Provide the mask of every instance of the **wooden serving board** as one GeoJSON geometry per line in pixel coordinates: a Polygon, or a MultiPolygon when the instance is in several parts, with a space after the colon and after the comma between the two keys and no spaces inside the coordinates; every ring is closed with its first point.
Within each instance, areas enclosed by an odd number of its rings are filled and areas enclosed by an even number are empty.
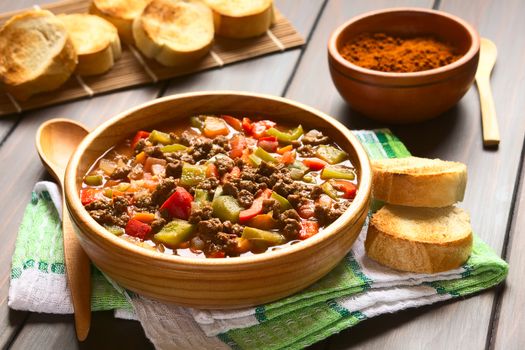
{"type": "MultiPolygon", "coordinates": [[[[143,56],[135,47],[122,43],[122,56],[110,71],[102,75],[87,77],[81,77],[74,74],[60,89],[32,96],[28,101],[17,101],[4,91],[0,91],[0,116],[4,116],[87,97],[125,88],[152,83],[217,67],[271,53],[278,52],[303,45],[305,41],[290,22],[276,10],[276,17],[275,22],[265,35],[248,39],[229,39],[216,36],[211,52],[195,65],[182,67],[165,67],[154,61],[143,56]]],[[[49,10],[56,14],[65,13],[87,13],[90,0],[67,0],[42,6],[43,9],[49,10]]],[[[12,16],[23,11],[0,14],[0,25],[12,16]]]]}

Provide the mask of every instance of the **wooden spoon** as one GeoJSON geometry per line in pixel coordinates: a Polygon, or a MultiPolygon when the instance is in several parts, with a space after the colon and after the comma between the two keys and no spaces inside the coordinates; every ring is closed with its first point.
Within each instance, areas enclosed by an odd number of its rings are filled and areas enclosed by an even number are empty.
{"type": "MultiPolygon", "coordinates": [[[[89,332],[91,317],[91,307],[90,303],[91,293],[91,283],[90,262],[88,257],[81,247],[73,230],[70,217],[65,203],[64,196],[62,196],[62,221],[65,262],[69,288],[74,309],[76,331],[79,342],[85,340],[89,332]]],[[[70,157],[78,145],[88,133],[87,129],[82,125],[67,119],[52,119],[42,124],[36,134],[36,146],[41,160],[48,171],[60,184],[63,194],[64,190],[63,181],[66,167],[70,157]]]]}
{"type": "Polygon", "coordinates": [[[479,63],[475,77],[478,88],[480,98],[482,119],[483,137],[483,142],[485,146],[497,146],[500,141],[500,135],[496,115],[496,111],[490,84],[490,78],[491,72],[495,64],[497,55],[497,49],[494,43],[490,40],[485,38],[481,38],[480,53],[479,63]]]}

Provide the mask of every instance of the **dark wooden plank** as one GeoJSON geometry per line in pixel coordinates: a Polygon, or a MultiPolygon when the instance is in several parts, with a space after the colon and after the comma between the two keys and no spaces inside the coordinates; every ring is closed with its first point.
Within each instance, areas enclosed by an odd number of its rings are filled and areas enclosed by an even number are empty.
{"type": "MultiPolygon", "coordinates": [[[[500,253],[506,230],[525,128],[525,120],[520,116],[525,107],[523,97],[525,83],[523,66],[525,42],[516,40],[515,34],[525,32],[524,23],[516,14],[524,11],[525,3],[517,1],[506,2],[504,7],[497,1],[460,2],[443,0],[440,8],[460,16],[471,22],[479,29],[481,34],[494,40],[500,52],[498,62],[492,80],[502,137],[502,142],[498,151],[484,150],[482,146],[478,95],[474,87],[455,108],[435,120],[411,126],[390,126],[415,155],[463,161],[469,166],[469,181],[465,201],[460,205],[471,213],[474,231],[500,253]]],[[[354,347],[402,349],[407,348],[481,348],[485,346],[495,291],[490,291],[460,302],[446,303],[438,307],[431,307],[408,311],[367,321],[362,326],[346,331],[331,339],[331,348],[338,349],[354,347]]],[[[288,92],[287,96],[312,105],[332,115],[353,129],[389,126],[371,121],[350,110],[338,94],[331,81],[326,62],[325,44],[331,30],[351,14],[350,9],[359,12],[359,2],[330,1],[288,92]]]]}
{"type": "Polygon", "coordinates": [[[506,285],[503,290],[497,305],[499,308],[496,313],[496,318],[494,321],[494,328],[490,342],[490,349],[504,349],[506,350],[521,349],[525,343],[525,334],[522,327],[525,323],[525,315],[522,310],[525,310],[525,290],[522,282],[525,275],[525,254],[522,253],[525,248],[525,236],[520,232],[525,226],[525,173],[522,169],[520,184],[520,191],[515,205],[513,223],[510,232],[510,237],[507,246],[507,257],[510,267],[506,285]]]}

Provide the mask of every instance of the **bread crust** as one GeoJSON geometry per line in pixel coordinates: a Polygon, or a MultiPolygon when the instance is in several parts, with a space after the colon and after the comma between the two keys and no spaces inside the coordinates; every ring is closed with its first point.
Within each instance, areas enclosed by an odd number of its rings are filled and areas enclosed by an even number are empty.
{"type": "Polygon", "coordinates": [[[90,13],[102,17],[114,25],[117,29],[121,40],[128,44],[133,44],[134,42],[132,30],[133,20],[141,14],[144,8],[148,5],[151,0],[92,0],[89,10],[90,13]]]}
{"type": "Polygon", "coordinates": [[[31,10],[15,16],[8,20],[0,30],[0,83],[15,99],[22,101],[37,93],[56,89],[69,79],[77,64],[77,55],[64,25],[51,12],[43,10],[31,10]]]}
{"type": "Polygon", "coordinates": [[[98,16],[87,14],[70,14],[68,15],[59,15],[58,17],[65,25],[69,33],[78,57],[78,64],[76,69],[76,73],[83,76],[97,75],[104,73],[113,67],[115,62],[121,55],[121,48],[120,41],[116,27],[108,21],[98,16]]]}
{"type": "MultiPolygon", "coordinates": [[[[374,214],[369,224],[365,245],[367,256],[385,266],[402,271],[421,273],[436,273],[460,267],[469,257],[472,249],[473,237],[468,216],[462,209],[454,207],[444,208],[442,216],[436,218],[447,221],[457,221],[457,225],[453,227],[454,232],[449,228],[448,235],[439,240],[439,234],[429,238],[429,231],[447,232],[437,222],[434,226],[434,230],[425,231],[423,227],[417,235],[407,235],[399,230],[408,221],[413,219],[400,213],[395,206],[387,205],[374,214]]],[[[401,209],[401,213],[411,212],[418,216],[418,211],[428,211],[428,208],[407,208],[401,209]]],[[[425,221],[425,215],[421,215],[421,220],[425,221]]],[[[427,220],[428,225],[434,223],[427,220]]]]}
{"type": "MultiPolygon", "coordinates": [[[[258,36],[265,33],[270,27],[274,20],[274,9],[272,0],[261,0],[258,5],[246,6],[240,10],[236,3],[240,1],[226,0],[205,0],[206,3],[213,11],[215,30],[217,34],[224,37],[241,39],[258,36]]],[[[249,3],[250,0],[241,0],[240,2],[249,3]]]]}
{"type": "Polygon", "coordinates": [[[133,21],[133,33],[137,48],[147,57],[154,59],[166,66],[178,66],[193,63],[207,54],[210,50],[213,43],[214,30],[212,13],[210,9],[198,0],[153,0],[144,10],[142,14],[133,21]]]}
{"type": "Polygon", "coordinates": [[[410,157],[410,161],[406,158],[381,160],[372,162],[373,174],[373,185],[372,194],[374,198],[388,203],[407,206],[420,207],[446,207],[463,200],[467,181],[467,169],[463,163],[443,161],[438,159],[432,160],[414,157],[410,157]],[[408,167],[397,168],[398,164],[403,160],[413,162],[414,168],[408,167]],[[426,163],[423,167],[417,169],[417,163],[426,163]]]}

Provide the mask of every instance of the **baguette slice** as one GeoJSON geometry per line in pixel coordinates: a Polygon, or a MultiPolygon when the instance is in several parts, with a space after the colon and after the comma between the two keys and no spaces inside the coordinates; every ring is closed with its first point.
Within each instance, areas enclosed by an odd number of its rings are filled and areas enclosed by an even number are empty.
{"type": "Polygon", "coordinates": [[[385,266],[403,271],[422,273],[435,273],[452,269],[459,267],[467,260],[471,253],[473,239],[469,216],[465,211],[456,207],[434,208],[414,208],[398,206],[386,205],[373,215],[369,225],[365,245],[367,255],[372,259],[385,266]]]}
{"type": "Polygon", "coordinates": [[[129,44],[133,44],[134,43],[132,31],[132,26],[133,20],[141,14],[143,10],[151,0],[92,0],[90,7],[89,12],[95,15],[102,17],[112,23],[117,28],[122,41],[129,44]]]}
{"type": "Polygon", "coordinates": [[[69,33],[78,57],[78,64],[75,72],[80,75],[85,76],[101,74],[109,70],[113,66],[115,61],[121,56],[121,47],[117,29],[113,24],[98,16],[86,14],[70,14],[66,15],[58,15],[59,19],[64,23],[69,33]]]}
{"type": "Polygon", "coordinates": [[[205,0],[206,4],[213,10],[214,17],[215,29],[218,35],[231,38],[247,38],[257,36],[263,34],[268,30],[274,19],[273,0],[205,0]]]}
{"type": "Polygon", "coordinates": [[[214,35],[213,18],[211,10],[199,0],[153,0],[135,20],[133,24],[133,34],[137,48],[147,57],[154,59],[166,66],[178,66],[194,62],[208,53],[211,47],[214,35]]]}
{"type": "Polygon", "coordinates": [[[467,169],[465,164],[435,159],[409,157],[404,158],[376,160],[372,162],[373,174],[373,185],[372,194],[374,198],[392,204],[419,207],[443,207],[452,205],[457,202],[463,200],[467,179],[467,169]]]}
{"type": "Polygon", "coordinates": [[[39,10],[32,10],[15,16],[8,20],[0,30],[0,84],[17,100],[26,100],[31,96],[40,92],[54,90],[63,84],[70,76],[75,69],[77,62],[77,56],[66,29],[60,20],[49,11],[39,10]]]}

